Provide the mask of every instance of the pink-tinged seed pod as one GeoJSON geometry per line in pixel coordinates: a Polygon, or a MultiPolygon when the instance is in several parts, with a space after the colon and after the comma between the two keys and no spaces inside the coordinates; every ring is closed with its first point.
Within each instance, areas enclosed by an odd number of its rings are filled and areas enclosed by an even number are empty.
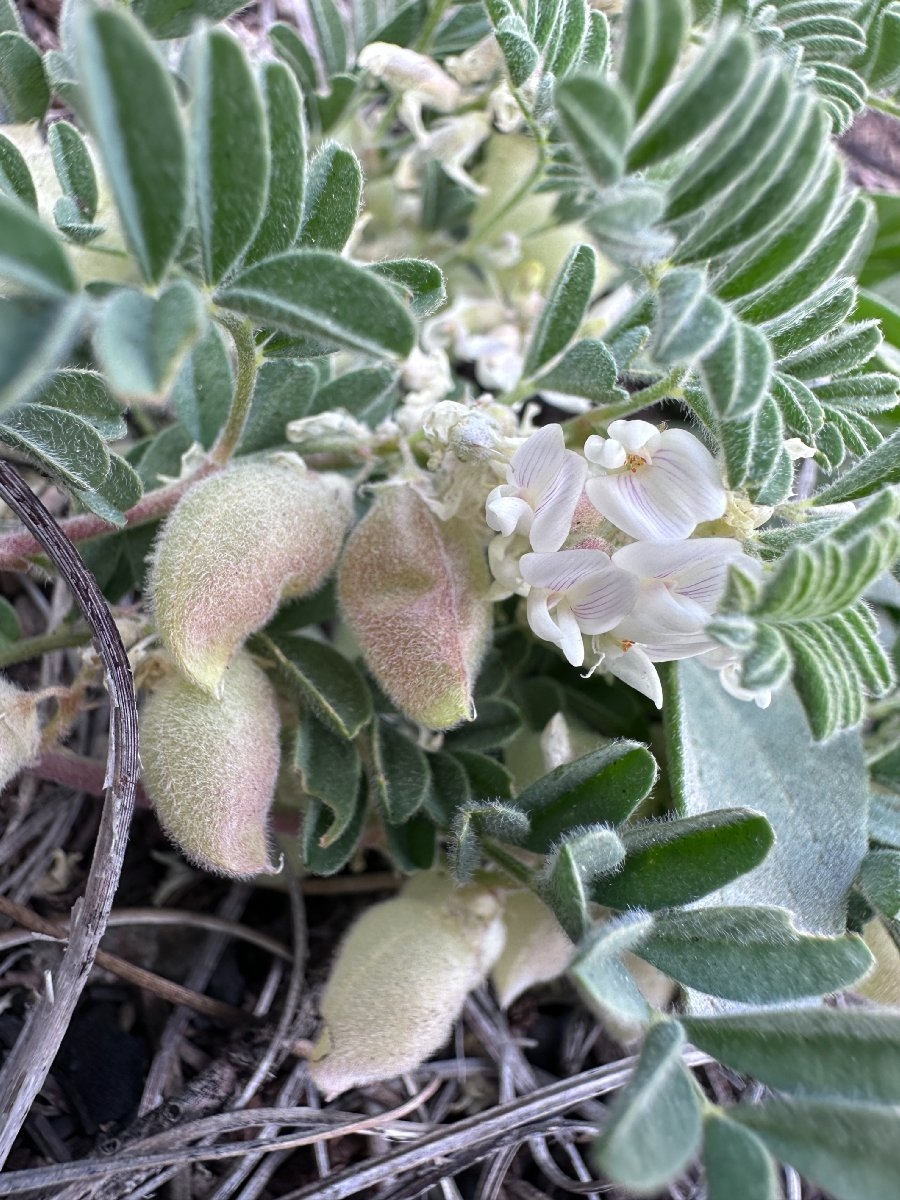
{"type": "Polygon", "coordinates": [[[483,549],[470,529],[461,520],[440,521],[411,486],[385,488],[347,541],[338,572],[339,597],[346,620],[376,681],[403,713],[418,724],[440,731],[475,717],[471,691],[490,631],[491,605],[487,599],[490,577],[483,549]]]}
{"type": "Polygon", "coordinates": [[[241,651],[235,655],[224,677],[221,698],[212,697],[173,671],[148,698],[141,713],[140,727],[144,785],[163,827],[190,860],[208,870],[240,878],[273,871],[268,848],[267,815],[273,799],[279,765],[279,717],[273,687],[248,653],[241,651]]]}
{"type": "Polygon", "coordinates": [[[491,891],[473,884],[459,889],[454,881],[433,871],[413,877],[398,897],[368,909],[352,927],[340,949],[319,1006],[325,1025],[312,1054],[311,1072],[313,1080],[329,1099],[349,1089],[396,1076],[416,1068],[445,1042],[469,992],[481,983],[502,949],[504,936],[500,902],[491,891]]]}
{"type": "Polygon", "coordinates": [[[21,689],[4,677],[0,676],[0,791],[21,771],[37,758],[40,747],[40,726],[37,709],[38,700],[36,696],[21,689]]]}
{"type": "Polygon", "coordinates": [[[211,694],[218,694],[228,662],[247,637],[267,623],[281,601],[317,591],[333,570],[350,517],[350,489],[342,478],[311,473],[297,455],[281,454],[266,460],[239,463],[191,488],[169,517],[157,541],[148,583],[160,636],[181,671],[195,684],[211,694]]]}

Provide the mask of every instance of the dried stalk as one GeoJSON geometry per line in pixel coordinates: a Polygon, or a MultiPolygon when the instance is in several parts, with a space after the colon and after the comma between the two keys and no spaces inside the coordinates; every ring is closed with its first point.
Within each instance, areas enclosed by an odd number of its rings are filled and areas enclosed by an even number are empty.
{"type": "Polygon", "coordinates": [[[106,793],[95,849],[82,900],[73,909],[68,945],[53,978],[53,992],[39,996],[19,1037],[0,1074],[0,1163],[2,1167],[56,1056],[78,1000],[90,974],[120,876],[134,804],[135,787],[139,770],[137,713],[131,669],[121,638],[97,583],[51,514],[8,463],[0,461],[0,496],[26,526],[67,583],[86,620],[104,666],[110,699],[110,727],[106,793]]]}

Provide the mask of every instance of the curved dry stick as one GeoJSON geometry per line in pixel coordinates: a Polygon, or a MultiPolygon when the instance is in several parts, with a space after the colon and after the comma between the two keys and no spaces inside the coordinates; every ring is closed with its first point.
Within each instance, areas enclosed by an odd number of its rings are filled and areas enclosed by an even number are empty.
{"type": "Polygon", "coordinates": [[[0,461],[0,496],[19,517],[64,578],[85,617],[105,669],[110,701],[110,723],[105,800],[93,857],[83,897],[73,908],[68,944],[54,977],[52,994],[45,991],[32,1008],[25,1026],[0,1073],[0,1164],[1,1168],[53,1063],[79,997],[87,982],[118,884],[128,836],[139,769],[137,713],[131,670],[121,638],[98,585],[75,549],[46,508],[8,463],[0,461]]]}

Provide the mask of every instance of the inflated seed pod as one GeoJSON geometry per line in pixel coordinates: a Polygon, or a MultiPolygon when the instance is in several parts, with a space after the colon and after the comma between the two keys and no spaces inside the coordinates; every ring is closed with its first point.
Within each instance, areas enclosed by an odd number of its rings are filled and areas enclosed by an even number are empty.
{"type": "Polygon", "coordinates": [[[474,885],[458,888],[451,879],[430,871],[414,877],[397,897],[368,909],[351,928],[338,954],[319,1007],[326,1025],[313,1050],[311,1069],[314,1082],[330,1098],[344,1091],[414,1069],[445,1042],[469,992],[481,983],[502,949],[504,936],[500,902],[491,891],[474,885]]]}
{"type": "Polygon", "coordinates": [[[212,697],[173,670],[151,694],[144,705],[139,719],[144,785],[163,827],[190,860],[207,869],[239,878],[273,870],[269,854],[267,816],[274,794],[279,764],[279,718],[274,691],[267,677],[247,652],[236,653],[224,677],[221,698],[212,697]]]}
{"type": "Polygon", "coordinates": [[[32,694],[21,689],[4,677],[0,675],[0,791],[22,770],[36,759],[40,746],[40,726],[37,709],[37,698],[32,694]]]}
{"type": "Polygon", "coordinates": [[[491,976],[500,1006],[506,1009],[523,993],[536,984],[554,979],[565,971],[574,951],[574,945],[548,907],[530,891],[519,891],[508,897],[504,913],[506,936],[503,952],[494,965],[491,976]]]}
{"type": "Polygon", "coordinates": [[[405,715],[419,724],[435,730],[447,729],[475,716],[471,692],[490,629],[491,605],[487,598],[490,578],[484,552],[471,530],[461,520],[440,521],[410,485],[383,489],[367,515],[348,538],[338,571],[338,590],[343,613],[378,684],[405,715]]]}
{"type": "Polygon", "coordinates": [[[181,671],[194,683],[211,694],[218,694],[227,665],[236,649],[272,617],[280,601],[311,593],[321,586],[333,570],[350,516],[349,487],[338,477],[324,477],[308,470],[297,455],[281,454],[264,461],[241,462],[199,483],[184,496],[163,527],[155,548],[148,583],[160,636],[181,671]]]}

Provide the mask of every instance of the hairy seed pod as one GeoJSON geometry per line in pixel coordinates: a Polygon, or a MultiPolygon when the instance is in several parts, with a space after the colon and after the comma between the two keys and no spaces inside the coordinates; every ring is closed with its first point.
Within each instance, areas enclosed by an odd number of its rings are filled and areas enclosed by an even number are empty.
{"type": "Polygon", "coordinates": [[[344,1091],[413,1070],[445,1042],[469,992],[481,983],[502,949],[504,937],[500,903],[491,891],[474,885],[458,888],[451,879],[430,871],[414,877],[398,897],[370,908],[352,927],[339,952],[319,1007],[326,1026],[315,1046],[311,1070],[315,1083],[330,1098],[344,1091]]]}
{"type": "Polygon", "coordinates": [[[37,697],[21,689],[4,677],[0,676],[0,791],[22,770],[36,759],[40,748],[40,727],[37,709],[37,697]]]}
{"type": "Polygon", "coordinates": [[[228,662],[238,647],[272,617],[280,601],[316,591],[333,570],[350,516],[349,490],[343,480],[308,471],[300,458],[285,453],[263,462],[241,462],[191,488],[172,513],[158,539],[150,571],[149,586],[160,636],[181,671],[194,683],[211,694],[218,694],[228,662]]]}
{"type": "Polygon", "coordinates": [[[144,785],[164,829],[189,859],[205,869],[235,877],[248,877],[260,872],[271,873],[267,833],[267,816],[274,794],[280,760],[279,719],[274,691],[266,676],[246,651],[236,653],[225,675],[221,698],[212,697],[173,671],[149,697],[142,710],[140,724],[144,785]]]}
{"type": "Polygon", "coordinates": [[[575,947],[548,907],[529,890],[513,893],[507,900],[504,913],[506,938],[503,952],[493,967],[492,979],[500,1007],[506,1009],[523,993],[536,984],[554,979],[566,971],[575,947]]]}
{"type": "Polygon", "coordinates": [[[461,520],[440,521],[411,486],[387,487],[348,539],[338,572],[339,597],[346,620],[376,681],[403,713],[412,720],[433,730],[445,730],[474,717],[472,689],[490,628],[491,606],[487,598],[490,578],[483,550],[471,530],[461,520]]]}

